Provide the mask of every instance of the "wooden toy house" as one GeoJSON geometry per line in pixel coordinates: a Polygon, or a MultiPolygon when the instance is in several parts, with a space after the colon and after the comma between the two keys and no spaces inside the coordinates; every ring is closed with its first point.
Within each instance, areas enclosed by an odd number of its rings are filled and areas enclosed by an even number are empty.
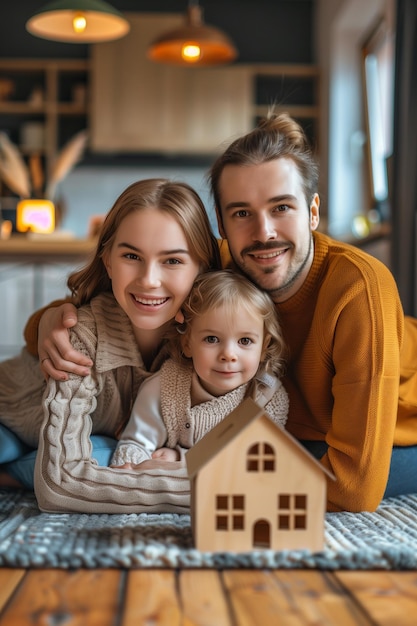
{"type": "Polygon", "coordinates": [[[252,400],[247,399],[185,454],[191,485],[191,520],[195,547],[202,551],[229,551],[240,552],[258,549],[288,550],[305,549],[316,551],[323,549],[327,486],[326,476],[335,479],[314,457],[285,430],[274,423],[265,411],[252,400]]]}

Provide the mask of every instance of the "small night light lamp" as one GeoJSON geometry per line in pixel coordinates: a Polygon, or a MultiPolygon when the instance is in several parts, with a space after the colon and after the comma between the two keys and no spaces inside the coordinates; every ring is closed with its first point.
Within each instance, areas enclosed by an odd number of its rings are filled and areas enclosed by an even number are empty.
{"type": "Polygon", "coordinates": [[[19,232],[29,232],[47,234],[52,233],[55,228],[55,207],[52,201],[42,199],[29,199],[20,201],[17,205],[16,214],[16,227],[19,232]]]}

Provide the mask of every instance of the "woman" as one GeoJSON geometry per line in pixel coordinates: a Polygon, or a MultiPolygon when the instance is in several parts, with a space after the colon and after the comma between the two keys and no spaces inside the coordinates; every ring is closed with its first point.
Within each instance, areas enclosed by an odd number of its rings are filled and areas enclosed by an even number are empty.
{"type": "Polygon", "coordinates": [[[152,460],[141,474],[98,466],[92,455],[90,434],[99,433],[113,437],[122,429],[130,414],[140,383],[160,366],[165,357],[164,346],[166,333],[198,274],[220,266],[217,242],[210,229],[208,218],[201,200],[191,186],[162,179],[150,179],[137,182],[126,189],[117,200],[104,221],[94,257],[87,266],[69,277],[68,284],[78,309],[78,324],[70,330],[71,345],[94,363],[86,377],[70,374],[66,380],[43,379],[37,360],[24,349],[21,355],[0,365],[0,421],[29,446],[36,447],[39,442],[35,471],[35,491],[40,508],[47,511],[121,512],[162,511],[185,512],[189,503],[189,488],[185,464],[180,462],[162,465],[152,460]]]}

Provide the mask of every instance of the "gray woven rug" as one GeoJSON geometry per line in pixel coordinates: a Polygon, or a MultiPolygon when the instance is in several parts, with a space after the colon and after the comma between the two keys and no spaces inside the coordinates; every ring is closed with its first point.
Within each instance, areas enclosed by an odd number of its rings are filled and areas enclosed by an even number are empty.
{"type": "Polygon", "coordinates": [[[375,569],[394,570],[417,569],[417,494],[384,500],[375,513],[331,513],[326,515],[325,548],[322,552],[298,551],[255,551],[243,554],[229,553],[201,553],[193,548],[189,516],[172,514],[125,514],[121,515],[49,514],[39,512],[33,493],[0,488],[0,566],[26,568],[168,568],[285,568],[338,569],[375,569]]]}

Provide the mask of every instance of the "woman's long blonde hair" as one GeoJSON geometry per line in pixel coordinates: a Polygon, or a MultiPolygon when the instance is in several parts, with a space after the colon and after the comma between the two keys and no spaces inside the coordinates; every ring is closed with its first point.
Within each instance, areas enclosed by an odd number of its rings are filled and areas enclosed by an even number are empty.
{"type": "Polygon", "coordinates": [[[99,293],[112,291],[112,286],[105,267],[103,258],[110,252],[117,231],[121,223],[130,213],[150,208],[167,214],[175,219],[182,229],[190,249],[191,256],[198,262],[201,272],[221,268],[218,244],[212,231],[206,211],[200,198],[193,188],[183,182],[176,182],[160,178],[142,180],[132,184],[122,192],[107,215],[101,227],[96,249],[92,260],[82,269],[71,274],[68,279],[67,283],[77,306],[87,303],[99,293]]]}
{"type": "Polygon", "coordinates": [[[250,316],[262,318],[264,325],[264,356],[257,373],[267,372],[275,375],[279,378],[283,376],[285,365],[286,348],[274,303],[268,294],[257,287],[245,277],[231,270],[209,272],[198,276],[195,281],[191,291],[181,308],[184,318],[183,323],[177,327],[177,333],[172,332],[170,348],[172,357],[181,363],[189,361],[183,354],[183,346],[187,341],[192,328],[192,322],[198,316],[220,307],[225,310],[225,319],[236,314],[237,309],[243,307],[250,316]]]}

